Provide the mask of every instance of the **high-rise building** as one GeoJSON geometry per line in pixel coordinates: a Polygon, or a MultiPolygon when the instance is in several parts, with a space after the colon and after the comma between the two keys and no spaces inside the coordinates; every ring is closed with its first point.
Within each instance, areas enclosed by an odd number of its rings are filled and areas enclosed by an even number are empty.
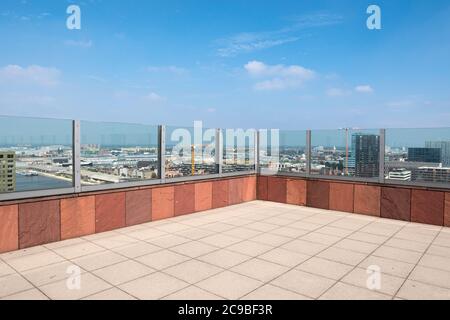
{"type": "Polygon", "coordinates": [[[425,148],[408,148],[408,161],[411,162],[418,162],[437,163],[441,163],[441,149],[439,148],[432,148],[429,147],[425,148]]]}
{"type": "Polygon", "coordinates": [[[430,148],[439,148],[441,151],[441,161],[443,166],[446,167],[450,167],[450,141],[428,141],[425,143],[425,147],[430,148]]]}
{"type": "Polygon", "coordinates": [[[16,188],[16,171],[15,156],[15,152],[5,151],[0,151],[0,193],[5,192],[14,192],[16,188]]]}
{"type": "Polygon", "coordinates": [[[380,146],[380,136],[373,134],[353,133],[352,137],[351,154],[348,163],[348,173],[357,177],[375,177],[379,176],[379,168],[380,146]]]}

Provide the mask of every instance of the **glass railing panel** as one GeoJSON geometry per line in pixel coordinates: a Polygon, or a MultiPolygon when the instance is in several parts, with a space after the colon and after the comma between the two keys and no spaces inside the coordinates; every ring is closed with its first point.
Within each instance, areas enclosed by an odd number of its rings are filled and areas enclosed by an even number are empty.
{"type": "Polygon", "coordinates": [[[165,149],[166,162],[165,166],[166,178],[172,178],[213,174],[217,173],[218,169],[215,162],[215,139],[216,131],[215,129],[199,127],[184,127],[166,126],[166,151],[165,149]]]}
{"type": "Polygon", "coordinates": [[[306,151],[306,131],[294,130],[260,130],[260,166],[262,169],[269,168],[274,173],[284,173],[305,174],[307,170],[306,151]]]}
{"type": "Polygon", "coordinates": [[[155,179],[158,179],[158,127],[149,125],[81,121],[80,125],[81,145],[81,181],[83,185],[96,185],[131,182],[155,179]]]}
{"type": "Polygon", "coordinates": [[[385,165],[385,181],[392,182],[400,181],[413,184],[418,183],[443,184],[449,185],[450,181],[450,128],[437,128],[433,129],[387,129],[386,134],[385,165]]]}
{"type": "Polygon", "coordinates": [[[316,175],[346,177],[354,177],[372,179],[379,178],[380,158],[380,137],[379,130],[355,129],[340,129],[338,130],[313,130],[311,133],[311,174],[316,175]]]}
{"type": "Polygon", "coordinates": [[[227,173],[255,170],[255,140],[256,130],[252,129],[222,129],[223,143],[223,161],[222,172],[227,173]]]}
{"type": "Polygon", "coordinates": [[[67,188],[73,187],[72,152],[73,129],[71,120],[65,120],[30,118],[0,116],[0,193],[5,193],[67,188]]]}

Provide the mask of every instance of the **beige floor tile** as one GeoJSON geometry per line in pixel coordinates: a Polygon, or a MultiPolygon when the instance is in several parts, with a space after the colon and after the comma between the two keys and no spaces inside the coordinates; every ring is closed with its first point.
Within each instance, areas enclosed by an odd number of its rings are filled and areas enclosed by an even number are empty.
{"type": "Polygon", "coordinates": [[[18,250],[0,254],[0,259],[7,261],[18,258],[25,257],[25,256],[40,253],[46,252],[50,252],[50,250],[43,246],[38,246],[34,247],[18,250]]]}
{"type": "Polygon", "coordinates": [[[409,300],[450,300],[450,290],[443,288],[430,285],[415,281],[407,280],[402,287],[397,295],[397,297],[409,300]]]}
{"type": "Polygon", "coordinates": [[[309,233],[309,231],[301,229],[295,228],[293,228],[285,226],[286,227],[281,227],[270,231],[269,233],[272,234],[278,235],[291,238],[296,238],[304,235],[308,233],[309,233]]]}
{"type": "Polygon", "coordinates": [[[319,229],[324,226],[320,224],[315,224],[311,223],[303,222],[303,220],[299,220],[301,221],[297,221],[290,224],[289,227],[309,231],[314,231],[319,229]]]}
{"type": "Polygon", "coordinates": [[[14,294],[24,291],[33,287],[28,281],[21,276],[17,274],[14,274],[6,276],[0,278],[0,298],[14,294]]]}
{"type": "Polygon", "coordinates": [[[95,244],[99,246],[103,247],[107,249],[111,249],[131,244],[138,242],[138,240],[134,238],[130,237],[126,236],[128,235],[119,234],[111,237],[107,237],[92,241],[95,244]]]}
{"type": "Polygon", "coordinates": [[[104,281],[97,277],[88,273],[84,273],[86,274],[81,274],[80,283],[80,288],[72,287],[68,287],[68,282],[71,283],[70,279],[66,280],[62,280],[54,283],[49,284],[39,287],[42,292],[52,300],[77,300],[91,295],[95,293],[103,291],[111,287],[111,286],[104,281]]]}
{"type": "Polygon", "coordinates": [[[370,256],[362,262],[359,266],[360,267],[365,269],[371,266],[375,266],[379,267],[381,272],[391,275],[403,278],[407,277],[414,267],[414,264],[388,259],[380,257],[370,256]]]}
{"type": "Polygon", "coordinates": [[[307,241],[297,239],[287,243],[281,246],[281,248],[298,253],[302,254],[311,255],[315,255],[324,250],[328,247],[325,245],[307,241]]]}
{"type": "Polygon", "coordinates": [[[268,246],[268,245],[255,242],[249,240],[245,240],[241,242],[233,245],[227,248],[229,250],[240,253],[250,256],[254,257],[262,254],[274,248],[272,247],[274,246],[268,246]]]}
{"type": "Polygon", "coordinates": [[[97,245],[87,242],[89,243],[84,243],[67,246],[53,250],[57,253],[67,259],[73,259],[91,254],[96,253],[103,251],[105,251],[105,249],[97,245]]]}
{"type": "Polygon", "coordinates": [[[75,264],[88,271],[90,271],[98,269],[126,260],[127,258],[120,255],[111,251],[103,251],[101,252],[92,254],[78,258],[72,259],[73,264],[75,264]]]}
{"type": "Polygon", "coordinates": [[[14,274],[15,272],[15,270],[13,269],[4,262],[0,261],[0,277],[11,274],[14,274]]]}
{"type": "Polygon", "coordinates": [[[343,238],[337,236],[322,234],[324,233],[313,232],[299,238],[299,240],[302,240],[317,243],[322,244],[326,246],[329,246],[341,240],[343,238]]]}
{"type": "Polygon", "coordinates": [[[249,277],[261,281],[266,282],[270,281],[283,273],[288,272],[289,268],[278,264],[263,260],[259,259],[251,259],[230,269],[232,271],[249,277]]]}
{"type": "Polygon", "coordinates": [[[367,221],[359,220],[352,218],[345,218],[331,223],[328,226],[345,229],[353,231],[359,230],[371,222],[367,221]]]}
{"type": "Polygon", "coordinates": [[[376,256],[408,263],[415,264],[418,262],[422,255],[422,253],[417,252],[409,250],[407,250],[396,248],[385,246],[381,246],[371,254],[374,256],[376,256]]]}
{"type": "Polygon", "coordinates": [[[330,226],[325,226],[317,230],[316,231],[316,232],[329,235],[341,237],[346,237],[352,233],[352,231],[347,229],[338,228],[330,226]]]}
{"type": "Polygon", "coordinates": [[[236,273],[228,271],[225,271],[214,276],[202,281],[196,285],[201,288],[219,296],[227,299],[231,299],[235,300],[240,298],[264,284],[261,282],[236,273]]]}
{"type": "Polygon", "coordinates": [[[210,230],[199,228],[192,228],[187,230],[186,230],[176,233],[176,235],[181,236],[188,239],[193,240],[198,240],[214,234],[216,234],[216,232],[210,230]]]}
{"type": "Polygon", "coordinates": [[[119,247],[113,249],[111,250],[125,257],[133,259],[144,255],[162,250],[161,247],[145,242],[139,242],[135,243],[119,247]]]}
{"type": "Polygon", "coordinates": [[[276,225],[279,226],[286,226],[291,223],[292,223],[292,221],[291,219],[287,219],[277,216],[273,216],[275,217],[266,218],[268,219],[263,220],[263,222],[276,225]]]}
{"type": "Polygon", "coordinates": [[[161,237],[148,240],[147,242],[152,245],[155,245],[162,248],[168,248],[172,247],[191,241],[190,239],[176,235],[172,234],[164,236],[161,237]]]}
{"type": "Polygon", "coordinates": [[[405,231],[401,230],[401,231],[395,234],[394,239],[400,239],[412,241],[421,242],[427,245],[432,244],[430,243],[434,240],[435,236],[418,234],[417,232],[409,231],[405,231]]]}
{"type": "Polygon", "coordinates": [[[236,227],[236,228],[226,231],[222,234],[226,235],[239,238],[245,240],[253,237],[262,233],[262,232],[250,229],[243,227],[236,227]]]}
{"type": "Polygon", "coordinates": [[[431,255],[440,256],[448,258],[450,258],[450,247],[446,247],[434,245],[431,245],[426,252],[427,254],[431,255]]]}
{"type": "Polygon", "coordinates": [[[279,235],[277,235],[269,233],[265,233],[258,235],[255,237],[249,239],[249,240],[260,243],[272,246],[279,246],[290,241],[292,241],[292,238],[279,235]]]}
{"type": "Polygon", "coordinates": [[[240,253],[231,251],[224,249],[215,251],[205,255],[199,257],[196,259],[227,269],[239,264],[247,260],[251,259],[251,257],[240,253]]]}
{"type": "Polygon", "coordinates": [[[281,248],[276,248],[269,251],[257,257],[260,259],[286,266],[287,267],[292,267],[296,266],[301,263],[310,258],[311,256],[291,251],[281,248]]]}
{"type": "Polygon", "coordinates": [[[389,237],[393,235],[401,229],[401,226],[394,225],[383,223],[379,223],[375,222],[366,226],[359,231],[382,236],[387,236],[389,237]]]}
{"type": "Polygon", "coordinates": [[[271,224],[263,222],[255,222],[245,225],[246,228],[252,229],[257,231],[266,232],[267,232],[276,228],[278,228],[278,226],[274,224],[271,224]]]}
{"type": "Polygon", "coordinates": [[[192,241],[170,248],[170,250],[190,257],[193,258],[203,255],[204,255],[213,251],[218,250],[218,248],[201,242],[199,241],[192,241]]]}
{"type": "Polygon", "coordinates": [[[44,247],[48,249],[52,250],[63,247],[78,244],[85,243],[89,242],[88,241],[82,238],[73,238],[75,239],[70,239],[56,242],[45,244],[44,247]]]}
{"type": "Polygon", "coordinates": [[[329,278],[334,280],[338,280],[341,278],[354,268],[348,265],[333,261],[314,257],[297,266],[296,269],[302,271],[312,273],[321,276],[329,278]]]}
{"type": "Polygon", "coordinates": [[[214,223],[209,223],[202,226],[200,227],[203,229],[214,232],[223,232],[236,228],[236,226],[220,222],[212,222],[214,223]]]}
{"type": "Polygon", "coordinates": [[[379,245],[350,239],[343,239],[335,244],[334,247],[335,247],[347,250],[368,254],[372,252],[379,247],[377,246],[379,245]]]}
{"type": "MultiPolygon", "coordinates": [[[[47,284],[65,279],[67,279],[71,274],[71,270],[70,268],[75,266],[75,264],[69,261],[64,261],[59,263],[37,268],[27,271],[23,272],[22,275],[34,285],[38,287],[47,284]]],[[[84,273],[84,269],[80,269],[80,272],[84,273]]]]}
{"type": "Polygon", "coordinates": [[[354,286],[347,284],[339,282],[319,298],[322,300],[391,300],[392,298],[391,296],[383,294],[363,288],[354,286]]]}
{"type": "Polygon", "coordinates": [[[401,239],[397,238],[392,238],[387,241],[384,245],[396,248],[407,250],[409,250],[421,253],[425,252],[428,247],[428,244],[422,242],[418,242],[414,241],[401,239]]]}
{"type": "Polygon", "coordinates": [[[167,268],[185,261],[189,260],[189,258],[183,255],[167,250],[164,250],[156,252],[136,258],[137,261],[142,263],[152,268],[157,270],[161,270],[167,268]]]}
{"type": "Polygon", "coordinates": [[[363,259],[367,257],[367,254],[362,253],[348,250],[335,247],[330,247],[317,255],[318,257],[338,262],[349,265],[355,266],[360,263],[363,259]]]}
{"type": "Polygon", "coordinates": [[[341,282],[349,284],[366,289],[369,289],[368,285],[369,283],[371,291],[374,291],[386,294],[390,296],[394,296],[406,279],[382,273],[380,274],[379,283],[379,287],[374,287],[374,283],[370,277],[374,274],[371,271],[363,268],[358,267],[353,270],[341,280],[341,282]]]}
{"type": "Polygon", "coordinates": [[[368,233],[358,231],[348,236],[348,239],[370,243],[380,245],[384,243],[389,238],[388,236],[384,236],[376,235],[368,233]]]}
{"type": "Polygon", "coordinates": [[[190,260],[174,266],[164,270],[164,274],[165,273],[187,282],[193,284],[205,279],[218,273],[223,271],[223,269],[208,263],[203,262],[195,260],[190,260]]]}
{"type": "Polygon", "coordinates": [[[433,245],[436,245],[445,247],[449,248],[450,246],[450,234],[441,232],[436,238],[433,242],[433,245]]]}
{"type": "Polygon", "coordinates": [[[165,297],[164,296],[163,300],[185,300],[189,301],[196,300],[224,300],[224,299],[220,297],[195,286],[189,286],[165,297]]]}
{"type": "Polygon", "coordinates": [[[242,239],[222,234],[217,234],[209,236],[208,236],[199,240],[200,242],[220,248],[224,248],[236,243],[242,241],[242,239]]]}
{"type": "Polygon", "coordinates": [[[168,233],[162,231],[154,228],[146,228],[142,230],[137,230],[133,232],[126,234],[130,237],[135,238],[139,240],[145,240],[152,239],[164,236],[168,234],[168,233]]]}
{"type": "Polygon", "coordinates": [[[261,287],[251,292],[242,298],[241,300],[310,300],[312,299],[297,293],[280,288],[273,285],[268,284],[261,287]]]}
{"type": "Polygon", "coordinates": [[[316,224],[325,225],[338,220],[341,219],[340,217],[336,216],[320,214],[319,215],[315,215],[301,220],[303,222],[316,224]]]}
{"type": "Polygon", "coordinates": [[[0,300],[17,300],[15,301],[24,300],[48,300],[50,299],[43,294],[43,293],[36,289],[31,289],[26,291],[25,291],[15,294],[2,298],[0,300]]]}
{"type": "Polygon", "coordinates": [[[110,300],[136,300],[136,298],[135,298],[121,290],[117,288],[111,288],[104,291],[94,294],[82,299],[83,300],[95,300],[99,301],[110,300]]]}
{"type": "Polygon", "coordinates": [[[186,230],[191,229],[192,227],[185,224],[180,223],[176,223],[172,222],[174,223],[163,224],[165,225],[156,226],[155,229],[166,232],[167,233],[175,233],[186,230]]]}
{"type": "Polygon", "coordinates": [[[449,272],[450,272],[450,258],[448,258],[441,256],[436,256],[428,254],[425,254],[419,262],[419,265],[442,270],[449,272]]]}
{"type": "Polygon", "coordinates": [[[19,272],[21,272],[40,267],[45,266],[64,261],[64,258],[50,251],[45,250],[39,253],[31,254],[22,256],[8,260],[7,259],[7,263],[12,267],[19,272]]]}
{"type": "Polygon", "coordinates": [[[413,271],[410,275],[408,279],[425,283],[431,285],[438,286],[450,289],[450,272],[421,266],[416,266],[413,271]]]}
{"type": "Polygon", "coordinates": [[[321,295],[335,283],[335,281],[330,279],[319,276],[301,271],[297,270],[291,270],[272,281],[271,284],[288,290],[293,291],[311,298],[317,298],[321,295]]]}
{"type": "Polygon", "coordinates": [[[95,271],[93,273],[100,278],[115,286],[126,282],[131,281],[155,272],[155,270],[147,266],[137,262],[131,260],[127,260],[95,271]]]}
{"type": "Polygon", "coordinates": [[[135,280],[119,286],[120,289],[139,299],[144,300],[151,300],[160,299],[184,288],[188,286],[188,283],[185,282],[168,275],[159,272],[148,275],[148,276],[141,278],[135,280]]]}

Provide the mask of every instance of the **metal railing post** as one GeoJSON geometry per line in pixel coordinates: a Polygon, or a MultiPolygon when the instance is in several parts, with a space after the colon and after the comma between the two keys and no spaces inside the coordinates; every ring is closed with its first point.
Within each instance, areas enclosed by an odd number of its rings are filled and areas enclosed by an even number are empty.
{"type": "Polygon", "coordinates": [[[161,183],[165,183],[166,176],[165,172],[166,160],[166,128],[164,125],[160,125],[159,127],[158,125],[158,160],[159,168],[158,166],[159,177],[161,181],[161,183]]]}
{"type": "Polygon", "coordinates": [[[81,140],[80,129],[80,120],[73,120],[73,154],[72,158],[73,178],[74,188],[76,193],[81,192],[81,143],[80,138],[81,140]]]}
{"type": "Polygon", "coordinates": [[[311,155],[312,151],[311,144],[311,130],[307,130],[306,133],[306,155],[305,153],[306,159],[306,175],[308,178],[311,174],[311,155]]]}
{"type": "Polygon", "coordinates": [[[380,139],[379,144],[380,142],[379,159],[379,182],[384,184],[385,180],[385,159],[386,133],[386,129],[380,129],[380,139]]]}
{"type": "Polygon", "coordinates": [[[256,174],[260,174],[260,133],[258,129],[257,131],[256,129],[255,134],[254,150],[255,154],[254,156],[255,168],[255,172],[256,174]]]}
{"type": "Polygon", "coordinates": [[[217,130],[216,128],[215,143],[215,159],[216,169],[217,173],[221,176],[222,175],[223,167],[223,142],[222,131],[219,127],[217,130]]]}

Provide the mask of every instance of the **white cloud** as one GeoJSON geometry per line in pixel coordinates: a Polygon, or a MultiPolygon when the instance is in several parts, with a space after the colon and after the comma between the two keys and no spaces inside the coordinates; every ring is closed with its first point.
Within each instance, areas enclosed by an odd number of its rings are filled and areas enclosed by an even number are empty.
{"type": "Polygon", "coordinates": [[[351,94],[348,90],[346,90],[338,88],[331,88],[326,91],[327,96],[332,97],[338,97],[347,96],[351,94]]]}
{"type": "Polygon", "coordinates": [[[369,85],[359,85],[355,87],[355,91],[361,93],[372,93],[374,92],[373,88],[369,85]]]}
{"type": "Polygon", "coordinates": [[[172,66],[153,66],[147,67],[147,71],[150,72],[155,73],[160,72],[171,73],[179,75],[184,74],[188,72],[188,70],[184,68],[171,65],[172,66]]]}
{"type": "Polygon", "coordinates": [[[36,84],[42,86],[54,86],[59,84],[61,72],[55,68],[48,68],[36,65],[26,67],[22,67],[17,65],[8,65],[0,69],[0,82],[10,82],[22,84],[36,84]]]}
{"type": "Polygon", "coordinates": [[[306,81],[313,79],[317,75],[314,71],[298,65],[284,66],[286,65],[268,65],[259,61],[249,61],[244,67],[248,74],[257,78],[266,78],[266,79],[255,84],[254,88],[257,90],[279,90],[301,86],[306,81]]]}
{"type": "Polygon", "coordinates": [[[318,14],[312,14],[295,17],[292,21],[290,25],[277,30],[257,32],[244,32],[233,35],[229,37],[219,39],[215,41],[215,45],[218,47],[217,54],[222,57],[232,57],[243,53],[247,53],[295,42],[306,36],[302,31],[313,28],[321,27],[338,24],[342,22],[342,17],[331,14],[322,13],[318,14]]]}
{"type": "Polygon", "coordinates": [[[72,40],[68,40],[64,41],[64,43],[66,46],[75,47],[85,48],[89,48],[93,46],[93,41],[91,40],[84,41],[82,40],[78,41],[72,40]]]}
{"type": "Polygon", "coordinates": [[[207,108],[207,110],[205,110],[209,113],[213,113],[217,111],[216,110],[215,108],[207,108]]]}
{"type": "Polygon", "coordinates": [[[167,99],[163,97],[154,92],[150,92],[150,93],[144,96],[144,100],[151,102],[161,102],[166,100],[167,99]]]}

